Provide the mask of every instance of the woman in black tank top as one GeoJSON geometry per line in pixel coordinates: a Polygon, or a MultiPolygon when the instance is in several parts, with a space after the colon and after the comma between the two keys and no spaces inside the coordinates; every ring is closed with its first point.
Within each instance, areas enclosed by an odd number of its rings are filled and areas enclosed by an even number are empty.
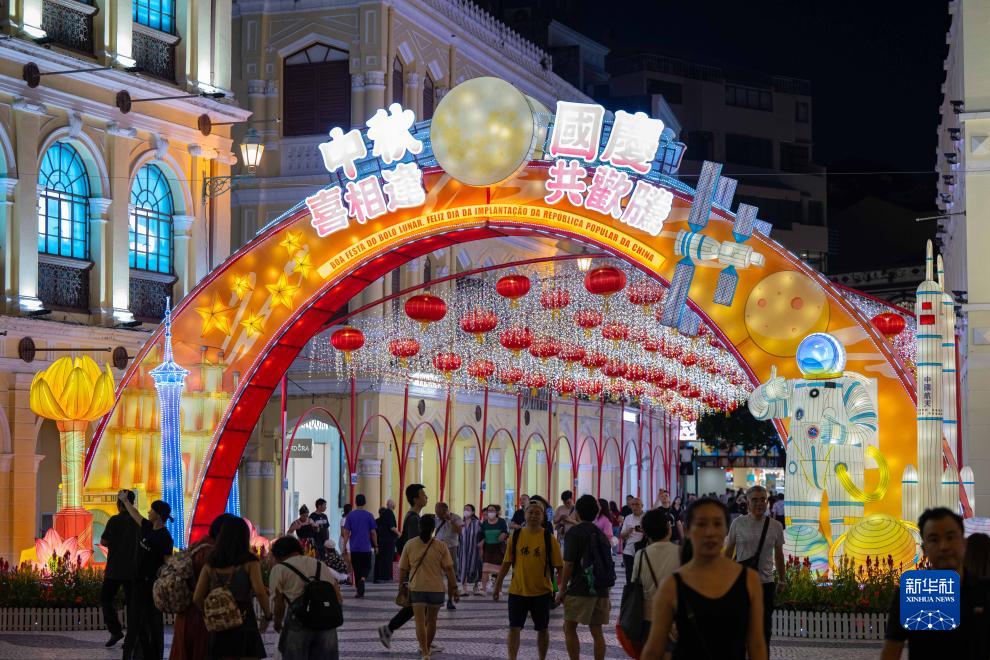
{"type": "Polygon", "coordinates": [[[660,660],[668,648],[672,624],[676,623],[677,641],[673,645],[673,660],[767,660],[768,652],[763,634],[762,609],[762,590],[757,573],[724,556],[723,547],[729,524],[728,512],[724,504],[712,498],[701,498],[691,503],[685,514],[686,540],[682,554],[682,568],[663,582],[653,601],[653,623],[648,640],[640,657],[646,660],[660,660]]]}

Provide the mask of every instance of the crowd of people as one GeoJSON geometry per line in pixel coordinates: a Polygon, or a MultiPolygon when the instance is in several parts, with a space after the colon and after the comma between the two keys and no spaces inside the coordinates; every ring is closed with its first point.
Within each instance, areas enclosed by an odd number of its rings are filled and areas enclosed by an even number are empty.
{"type": "MultiPolygon", "coordinates": [[[[444,651],[437,639],[440,609],[454,609],[467,596],[502,599],[507,576],[507,658],[533,657],[532,650],[521,652],[521,631],[530,620],[537,635],[536,656],[546,658],[551,636],[551,611],[562,606],[562,633],[570,659],[582,658],[579,630],[586,626],[593,642],[584,657],[605,658],[607,626],[612,625],[629,657],[679,660],[689,658],[768,659],[774,598],[785,578],[783,518],[777,499],[761,486],[717,496],[689,497],[685,506],[662,490],[649,511],[631,494],[620,510],[615,503],[564,490],[557,508],[539,496],[520,496],[519,508],[504,517],[498,504],[487,505],[481,518],[469,503],[458,516],[442,501],[425,514],[430,499],[423,484],[411,484],[404,493],[409,509],[399,527],[391,500],[374,516],[366,510],[367,498],[359,493],[341,522],[339,540],[330,539],[325,500],[317,500],[313,515],[303,505],[300,515],[270,547],[274,563],[266,586],[258,557],[250,548],[248,523],[227,513],[214,519],[207,535],[169,562],[174,543],[165,525],[172,515],[167,502],[153,501],[145,516],[135,508],[133,491],[118,493],[118,514],[108,521],[100,543],[109,549],[102,600],[111,646],[123,639],[123,659],[164,657],[163,602],[175,603],[169,572],[187,566],[180,578],[187,592],[177,608],[171,658],[266,658],[262,635],[271,623],[279,634],[278,649],[286,660],[339,657],[337,629],[343,620],[342,582],[352,585],[354,598],[364,598],[366,581],[391,582],[397,576],[396,614],[377,630],[382,646],[390,648],[394,632],[413,620],[421,659],[444,651]],[[619,621],[610,621],[612,591],[619,556],[628,590],[642,589],[641,609],[623,602],[619,621]],[[113,601],[122,588],[127,599],[127,631],[124,635],[113,601]]],[[[901,627],[898,598],[892,602],[882,660],[898,659],[906,643],[910,658],[932,657],[936,651],[960,658],[988,658],[990,538],[977,534],[966,540],[961,517],[947,509],[927,510],[918,522],[925,554],[934,569],[958,571],[962,576],[962,622],[955,630],[918,633],[901,627]]]]}

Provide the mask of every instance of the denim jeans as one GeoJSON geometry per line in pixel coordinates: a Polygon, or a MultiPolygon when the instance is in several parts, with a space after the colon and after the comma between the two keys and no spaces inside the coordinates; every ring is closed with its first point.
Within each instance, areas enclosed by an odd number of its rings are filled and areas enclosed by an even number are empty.
{"type": "Polygon", "coordinates": [[[305,627],[293,617],[291,613],[287,613],[284,625],[279,640],[278,647],[282,655],[283,660],[339,660],[337,630],[312,630],[305,627]]]}

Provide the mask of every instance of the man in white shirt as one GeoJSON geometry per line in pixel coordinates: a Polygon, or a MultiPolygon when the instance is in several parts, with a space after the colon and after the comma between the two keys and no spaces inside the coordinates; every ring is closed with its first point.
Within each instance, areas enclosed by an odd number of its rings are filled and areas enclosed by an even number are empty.
{"type": "Polygon", "coordinates": [[[638,498],[634,498],[631,503],[632,514],[625,517],[619,535],[623,545],[622,558],[625,571],[626,584],[631,581],[633,569],[633,560],[637,549],[635,546],[645,538],[641,525],[643,510],[643,502],[638,498]]]}
{"type": "Polygon", "coordinates": [[[278,647],[284,658],[338,658],[338,641],[336,629],[318,630],[307,628],[293,616],[287,614],[287,605],[301,597],[307,584],[290,566],[308,578],[315,578],[319,570],[319,580],[332,583],[339,602],[343,601],[338,582],[330,575],[330,570],[317,559],[303,554],[303,548],[297,538],[286,536],[278,539],[272,544],[271,551],[277,563],[271,570],[269,583],[274,603],[274,628],[280,635],[278,647]]]}
{"type": "MultiPolygon", "coordinates": [[[[435,506],[435,512],[437,520],[437,527],[434,535],[437,540],[442,542],[447,546],[453,560],[455,575],[458,570],[458,551],[461,531],[463,527],[463,519],[450,511],[448,504],[444,502],[438,502],[435,506]]],[[[448,598],[446,606],[448,610],[456,610],[454,603],[448,598]]]]}
{"type": "Polygon", "coordinates": [[[783,550],[784,536],[783,527],[779,522],[767,516],[768,496],[766,489],[758,485],[750,488],[747,492],[748,513],[738,517],[731,523],[726,543],[726,555],[752,567],[758,572],[763,586],[764,604],[764,633],[768,649],[771,633],[773,607],[775,593],[784,587],[785,565],[783,550]],[[774,568],[776,564],[778,583],[774,584],[774,568]],[[765,528],[766,532],[762,547],[759,542],[765,528]]]}

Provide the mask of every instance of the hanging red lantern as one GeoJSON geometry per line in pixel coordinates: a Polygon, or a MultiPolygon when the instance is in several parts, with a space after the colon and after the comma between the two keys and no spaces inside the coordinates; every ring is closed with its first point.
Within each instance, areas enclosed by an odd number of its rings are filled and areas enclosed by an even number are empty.
{"type": "Polygon", "coordinates": [[[330,341],[333,347],[344,354],[345,363],[349,363],[352,352],[360,349],[365,344],[365,337],[362,331],[357,328],[350,326],[346,326],[335,331],[331,336],[330,341]]]}
{"type": "Polygon", "coordinates": [[[538,371],[529,371],[524,376],[522,380],[522,384],[530,389],[532,397],[536,395],[538,389],[545,387],[547,384],[547,377],[542,373],[538,371]]]}
{"type": "Polygon", "coordinates": [[[405,303],[404,309],[409,318],[420,323],[424,332],[430,323],[441,321],[446,316],[447,310],[447,305],[443,299],[432,294],[426,293],[410,297],[405,303]]]}
{"type": "Polygon", "coordinates": [[[628,340],[633,343],[638,344],[642,344],[649,337],[646,329],[638,327],[629,328],[628,340]]]}
{"type": "Polygon", "coordinates": [[[698,360],[698,356],[692,352],[689,352],[684,354],[680,357],[680,361],[685,367],[689,367],[697,364],[698,360]]]}
{"type": "Polygon", "coordinates": [[[651,280],[645,279],[640,279],[630,285],[627,291],[627,297],[630,303],[637,306],[642,307],[645,313],[649,314],[651,306],[656,304],[663,300],[664,293],[664,289],[657,283],[651,280]]]}
{"type": "Polygon", "coordinates": [[[562,397],[567,397],[575,392],[576,384],[573,379],[566,377],[561,377],[554,380],[552,384],[554,390],[558,392],[562,397]]]}
{"type": "Polygon", "coordinates": [[[560,342],[554,339],[545,337],[535,338],[528,350],[532,356],[544,361],[549,358],[557,356],[561,348],[560,342]]]}
{"type": "Polygon", "coordinates": [[[542,292],[540,298],[540,303],[543,308],[551,311],[553,319],[556,319],[559,315],[561,310],[567,307],[570,303],[570,293],[565,289],[560,289],[552,288],[542,292]]]}
{"type": "Polygon", "coordinates": [[[629,335],[629,328],[626,324],[617,322],[611,322],[603,325],[601,330],[601,334],[604,339],[612,341],[614,346],[617,348],[619,342],[628,339],[629,335]]]}
{"type": "Polygon", "coordinates": [[[679,345],[675,343],[666,341],[661,341],[660,352],[662,356],[668,359],[678,359],[683,352],[683,348],[679,345]]]}
{"type": "Polygon", "coordinates": [[[511,367],[498,370],[498,378],[504,385],[513,386],[523,379],[524,374],[522,370],[516,367],[511,367]]]}
{"type": "Polygon", "coordinates": [[[626,374],[627,368],[623,361],[615,359],[610,359],[602,367],[602,373],[610,378],[621,378],[626,374]]]}
{"type": "Polygon", "coordinates": [[[605,391],[611,396],[618,399],[622,397],[627,392],[627,383],[622,379],[614,379],[605,384],[604,387],[605,391]]]}
{"type": "Polygon", "coordinates": [[[392,355],[399,359],[402,367],[407,369],[408,363],[408,359],[417,355],[420,349],[420,344],[416,339],[410,338],[399,338],[389,342],[389,350],[392,355]]]}
{"type": "Polygon", "coordinates": [[[634,364],[628,364],[625,376],[626,379],[633,382],[639,381],[644,379],[646,375],[646,368],[641,365],[633,363],[634,364]]]}
{"type": "Polygon", "coordinates": [[[453,372],[459,369],[462,363],[460,356],[452,352],[438,352],[433,359],[433,365],[438,371],[442,372],[448,381],[452,378],[453,372]]]}
{"type": "Polygon", "coordinates": [[[566,344],[561,346],[557,356],[561,360],[567,362],[569,367],[572,367],[575,362],[579,362],[586,356],[586,350],[581,346],[574,344],[566,344]]]}
{"type": "Polygon", "coordinates": [[[707,340],[710,347],[717,348],[721,348],[721,342],[719,338],[715,334],[711,334],[707,340]]]}
{"type": "Polygon", "coordinates": [[[649,338],[642,342],[642,348],[646,351],[652,353],[656,353],[660,348],[660,343],[657,339],[649,338]]]}
{"type": "Polygon", "coordinates": [[[468,364],[467,370],[468,374],[479,381],[485,381],[495,373],[496,366],[491,360],[485,359],[477,359],[468,364]]]}
{"type": "Polygon", "coordinates": [[[593,373],[595,370],[600,368],[608,362],[608,358],[603,353],[596,351],[588,351],[581,362],[583,366],[593,373]]]}
{"type": "Polygon", "coordinates": [[[515,307],[518,303],[518,299],[526,295],[530,291],[531,283],[528,277],[521,275],[509,275],[499,279],[496,284],[496,290],[498,294],[510,301],[510,306],[515,307]]]}
{"type": "Polygon", "coordinates": [[[499,338],[501,345],[508,350],[512,351],[517,358],[521,350],[527,349],[533,342],[533,333],[528,327],[513,325],[501,332],[499,338]]]}
{"type": "Polygon", "coordinates": [[[578,382],[577,390],[583,395],[594,398],[601,394],[603,388],[603,384],[601,381],[594,379],[581,379],[578,382]]]}
{"type": "Polygon", "coordinates": [[[586,274],[584,284],[587,291],[595,295],[610,296],[622,290],[626,284],[626,277],[625,273],[617,268],[610,266],[603,266],[591,270],[586,274]]]}
{"type": "Polygon", "coordinates": [[[900,334],[905,329],[906,325],[905,319],[901,315],[891,312],[886,312],[875,316],[871,319],[871,323],[881,334],[890,339],[900,334]]]}
{"type": "Polygon", "coordinates": [[[596,310],[590,309],[582,309],[574,312],[574,321],[576,325],[584,330],[585,337],[590,338],[591,330],[602,324],[604,318],[602,313],[596,310]]]}
{"type": "Polygon", "coordinates": [[[484,343],[484,335],[494,329],[498,323],[498,318],[495,312],[474,308],[465,312],[460,319],[459,323],[462,330],[467,333],[474,335],[480,345],[484,343]]]}
{"type": "Polygon", "coordinates": [[[656,386],[661,386],[664,381],[664,374],[663,370],[657,367],[648,367],[644,378],[646,381],[656,386]]]}
{"type": "Polygon", "coordinates": [[[632,395],[638,398],[642,398],[646,393],[647,387],[643,382],[637,382],[633,383],[629,391],[632,395]]]}

